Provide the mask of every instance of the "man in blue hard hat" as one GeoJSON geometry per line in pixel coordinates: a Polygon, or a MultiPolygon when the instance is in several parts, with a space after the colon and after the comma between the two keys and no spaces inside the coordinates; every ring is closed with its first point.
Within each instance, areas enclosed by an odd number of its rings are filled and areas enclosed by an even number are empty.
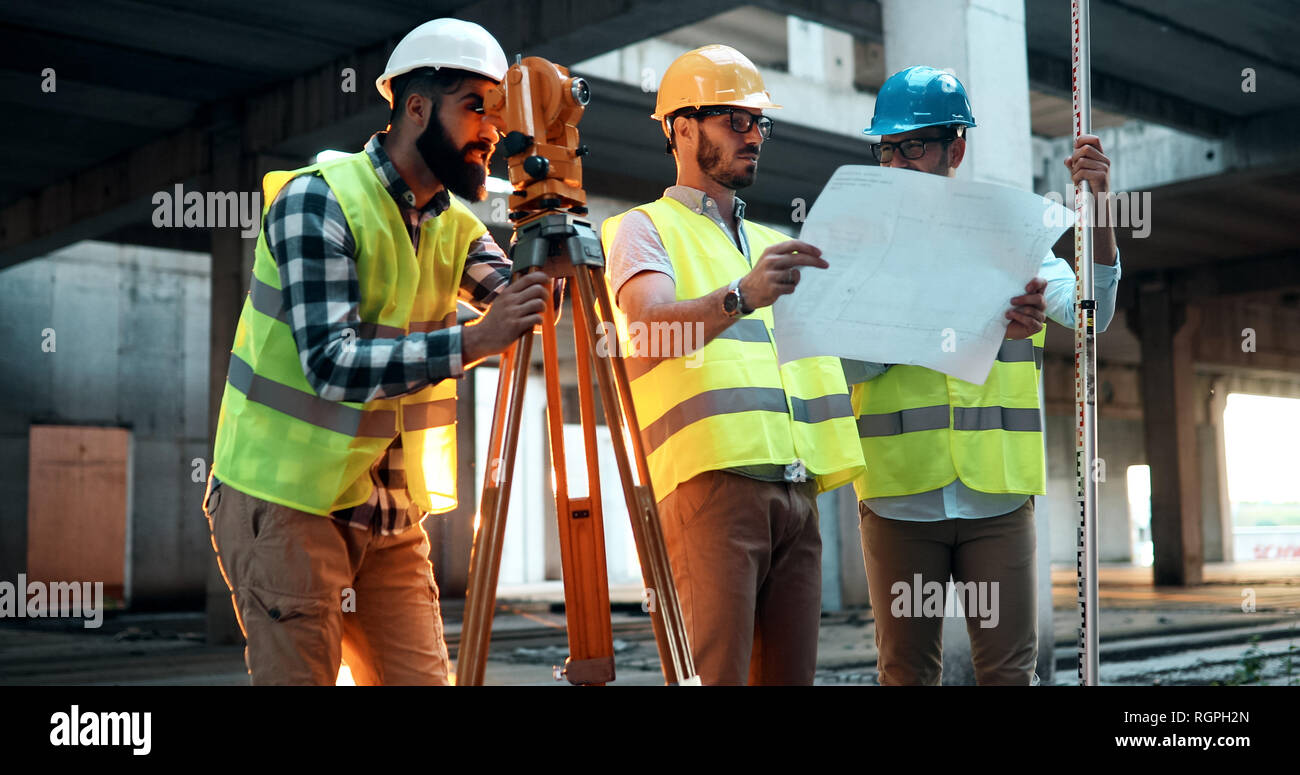
{"type": "MultiPolygon", "coordinates": [[[[1023,294],[1010,299],[1006,338],[985,384],[975,385],[923,367],[845,361],[867,471],[856,481],[862,542],[875,623],[880,684],[940,684],[942,666],[942,625],[947,593],[957,597],[966,616],[978,684],[1036,684],[1037,596],[1033,495],[1045,495],[1045,471],[1038,392],[1047,317],[1073,329],[1075,276],[1068,262],[1049,254],[1023,294]]],[[[968,133],[976,125],[964,87],[954,74],[918,65],[891,75],[879,92],[871,125],[863,133],[880,139],[870,147],[880,165],[952,177],[964,158],[968,133]]],[[[1113,230],[1095,226],[1094,249],[1098,331],[1105,330],[1113,316],[1120,269],[1113,230]]],[[[1086,180],[1095,196],[1109,193],[1109,162],[1096,135],[1083,135],[1065,163],[1074,182],[1086,180]]]]}

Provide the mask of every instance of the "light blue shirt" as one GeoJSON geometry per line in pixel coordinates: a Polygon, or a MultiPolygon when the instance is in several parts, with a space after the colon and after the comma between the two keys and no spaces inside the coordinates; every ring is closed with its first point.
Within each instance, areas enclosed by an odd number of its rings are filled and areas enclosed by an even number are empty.
{"type": "MultiPolygon", "coordinates": [[[[911,495],[865,499],[865,504],[875,513],[888,518],[909,521],[940,521],[946,519],[976,519],[1004,515],[1019,508],[1029,497],[1023,494],[996,494],[977,491],[967,487],[959,478],[942,488],[911,495]]],[[[1075,273],[1067,261],[1048,254],[1043,260],[1037,276],[1047,282],[1044,297],[1047,317],[1066,327],[1074,328],[1074,313],[1075,273]]],[[[1117,288],[1121,273],[1118,248],[1114,267],[1094,262],[1094,292],[1097,304],[1096,320],[1097,332],[1104,332],[1114,316],[1117,288]]],[[[890,367],[884,364],[845,360],[845,370],[851,382],[865,382],[883,373],[890,367]]]]}

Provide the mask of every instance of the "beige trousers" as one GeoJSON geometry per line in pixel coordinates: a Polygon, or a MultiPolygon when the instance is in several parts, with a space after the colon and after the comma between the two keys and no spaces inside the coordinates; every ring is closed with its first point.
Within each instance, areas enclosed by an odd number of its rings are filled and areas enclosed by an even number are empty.
{"type": "Polygon", "coordinates": [[[878,650],[878,677],[881,685],[937,685],[941,683],[943,608],[947,608],[948,578],[962,586],[954,588],[966,617],[976,679],[979,684],[1030,685],[1035,677],[1037,657],[1037,617],[1036,554],[1033,497],[1017,510],[998,517],[921,522],[883,518],[859,502],[861,534],[878,650]],[[942,595],[938,615],[930,604],[934,592],[942,595]]]}
{"type": "Polygon", "coordinates": [[[698,674],[705,685],[768,684],[812,684],[815,672],[821,596],[821,544],[815,498],[816,482],[796,484],[763,482],[723,471],[710,471],[684,482],[658,504],[664,536],[698,674]]]}
{"type": "Polygon", "coordinates": [[[450,671],[436,585],[428,558],[429,540],[420,524],[395,535],[380,536],[319,516],[260,500],[223,483],[204,500],[214,547],[247,643],[245,658],[253,685],[290,684],[334,685],[342,659],[358,685],[447,685],[450,671]]]}

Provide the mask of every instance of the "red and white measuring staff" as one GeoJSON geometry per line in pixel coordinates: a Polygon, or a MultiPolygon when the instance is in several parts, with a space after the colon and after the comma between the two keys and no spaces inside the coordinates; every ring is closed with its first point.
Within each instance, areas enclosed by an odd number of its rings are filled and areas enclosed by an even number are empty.
{"type": "MultiPolygon", "coordinates": [[[[1084,180],[1075,185],[1075,206],[1077,217],[1074,234],[1076,273],[1075,311],[1076,483],[1080,517],[1077,538],[1078,601],[1080,616],[1078,651],[1078,675],[1080,685],[1098,685],[1098,661],[1097,500],[1097,455],[1096,395],[1097,371],[1095,328],[1096,303],[1093,280],[1093,248],[1092,215],[1095,211],[1089,184],[1084,180]]],[[[1090,55],[1088,0],[1071,0],[1072,93],[1075,140],[1083,134],[1091,134],[1090,105],[1090,55]]]]}

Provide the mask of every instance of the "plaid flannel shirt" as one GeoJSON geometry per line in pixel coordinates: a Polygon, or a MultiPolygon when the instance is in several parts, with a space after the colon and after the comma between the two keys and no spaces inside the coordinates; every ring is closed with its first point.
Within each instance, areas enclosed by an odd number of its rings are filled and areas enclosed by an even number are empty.
{"type": "MultiPolygon", "coordinates": [[[[263,225],[269,249],[279,268],[282,294],[304,374],[322,399],[361,402],[410,394],[445,379],[463,376],[461,326],[391,338],[364,339],[358,337],[360,290],[356,272],[354,239],[335,194],[320,175],[299,175],[287,183],[269,208],[263,225]]],[[[374,487],[368,502],[331,514],[335,520],[379,534],[399,532],[417,524],[426,515],[407,495],[400,434],[369,471],[374,487]]],[[[458,293],[460,299],[483,311],[510,280],[511,262],[488,232],[470,245],[458,293]]],[[[420,229],[427,220],[437,217],[451,205],[448,192],[442,189],[422,208],[415,208],[415,195],[401,177],[382,145],[385,133],[374,134],[364,147],[378,176],[399,207],[417,251],[420,229]]]]}

